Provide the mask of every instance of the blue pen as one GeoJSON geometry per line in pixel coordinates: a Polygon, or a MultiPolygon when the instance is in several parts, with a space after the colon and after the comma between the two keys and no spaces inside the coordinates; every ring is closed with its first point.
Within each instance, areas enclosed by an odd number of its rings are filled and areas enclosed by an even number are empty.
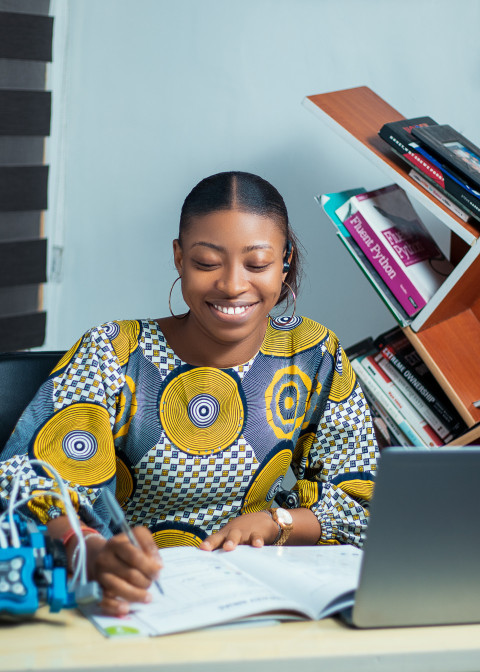
{"type": "MultiPolygon", "coordinates": [[[[140,549],[141,547],[127,522],[123,511],[112,492],[106,488],[104,490],[105,502],[110,513],[113,523],[121,529],[126,535],[132,545],[140,549]]],[[[157,588],[162,595],[165,594],[158,579],[157,578],[154,582],[157,588]]]]}

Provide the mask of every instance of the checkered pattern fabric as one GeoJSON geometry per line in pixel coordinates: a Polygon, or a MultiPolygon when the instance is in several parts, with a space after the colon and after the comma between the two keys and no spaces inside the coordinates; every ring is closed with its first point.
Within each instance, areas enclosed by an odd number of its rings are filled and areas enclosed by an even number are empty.
{"type": "MultiPolygon", "coordinates": [[[[129,522],[155,528],[159,525],[186,527],[209,535],[245,509],[256,510],[267,507],[290,462],[298,479],[304,479],[298,496],[310,497],[308,504],[322,525],[322,543],[362,543],[368,516],[368,508],[377,453],[370,415],[362,392],[351,373],[350,366],[333,333],[311,321],[300,318],[294,324],[268,330],[266,352],[260,351],[249,361],[222,374],[232,391],[223,395],[208,386],[209,367],[188,367],[170,347],[155,320],[108,323],[86,333],[78,347],[42,389],[22,417],[7,447],[8,459],[0,463],[0,496],[7,498],[17,476],[22,497],[35,490],[47,491],[55,486],[51,478],[43,476],[30,464],[39,430],[56,426],[51,420],[65,408],[76,405],[84,413],[81,438],[94,461],[97,448],[95,428],[87,426],[90,409],[106,409],[115,440],[115,449],[122,468],[91,485],[69,483],[73,502],[84,519],[108,534],[108,515],[99,496],[103,487],[117,487],[129,522]],[[185,399],[173,398],[168,403],[181,403],[185,427],[175,425],[176,411],[166,414],[165,399],[172,388],[184,393],[185,399]],[[189,439],[182,445],[176,445],[169,433],[189,439]],[[331,394],[326,383],[337,375],[331,394]],[[202,436],[211,448],[202,450],[202,436]]],[[[69,436],[70,451],[66,451],[63,435],[54,437],[62,460],[85,460],[79,443],[72,448],[72,428],[55,430],[69,436]]],[[[45,496],[45,509],[40,517],[47,519],[57,516],[61,510],[45,496]]],[[[69,473],[78,468],[69,461],[69,473]]]]}

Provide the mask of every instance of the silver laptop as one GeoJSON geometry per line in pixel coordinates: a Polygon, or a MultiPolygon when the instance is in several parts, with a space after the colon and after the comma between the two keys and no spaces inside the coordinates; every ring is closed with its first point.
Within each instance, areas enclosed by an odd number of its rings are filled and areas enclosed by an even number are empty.
{"type": "Polygon", "coordinates": [[[351,624],[361,628],[471,623],[480,622],[480,446],[432,449],[410,448],[391,448],[383,450],[379,465],[362,565],[360,582],[351,616],[351,624]]]}

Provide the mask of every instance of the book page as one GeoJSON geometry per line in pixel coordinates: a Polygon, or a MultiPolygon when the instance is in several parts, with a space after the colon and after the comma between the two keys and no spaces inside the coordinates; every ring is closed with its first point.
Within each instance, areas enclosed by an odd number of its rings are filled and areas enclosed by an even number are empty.
{"type": "Polygon", "coordinates": [[[251,571],[258,579],[286,597],[299,602],[307,613],[311,613],[313,618],[318,619],[323,618],[353,604],[353,593],[358,585],[363,551],[348,545],[337,545],[333,546],[265,547],[258,549],[246,546],[240,546],[229,554],[232,563],[246,571],[251,571]]]}
{"type": "Polygon", "coordinates": [[[102,615],[98,609],[84,610],[84,614],[107,636],[144,635],[162,635],[224,623],[247,616],[271,612],[300,609],[298,601],[284,597],[273,589],[229,562],[229,553],[211,553],[192,548],[179,547],[164,549],[160,552],[165,566],[160,576],[163,596],[153,584],[150,591],[154,600],[149,604],[133,604],[131,613],[121,618],[102,615]]]}

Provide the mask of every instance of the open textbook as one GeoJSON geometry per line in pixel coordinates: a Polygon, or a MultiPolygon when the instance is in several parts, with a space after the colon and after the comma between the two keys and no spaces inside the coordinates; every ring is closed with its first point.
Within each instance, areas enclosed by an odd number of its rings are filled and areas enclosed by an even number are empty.
{"type": "Polygon", "coordinates": [[[165,566],[160,575],[164,596],[152,585],[151,592],[153,600],[148,604],[134,604],[130,614],[121,618],[105,616],[96,607],[84,612],[101,632],[107,636],[143,635],[155,636],[258,618],[281,620],[321,619],[351,606],[359,578],[362,552],[353,546],[288,547],[270,547],[256,548],[241,546],[231,552],[217,551],[212,553],[184,547],[163,549],[161,555],[165,566]]]}

